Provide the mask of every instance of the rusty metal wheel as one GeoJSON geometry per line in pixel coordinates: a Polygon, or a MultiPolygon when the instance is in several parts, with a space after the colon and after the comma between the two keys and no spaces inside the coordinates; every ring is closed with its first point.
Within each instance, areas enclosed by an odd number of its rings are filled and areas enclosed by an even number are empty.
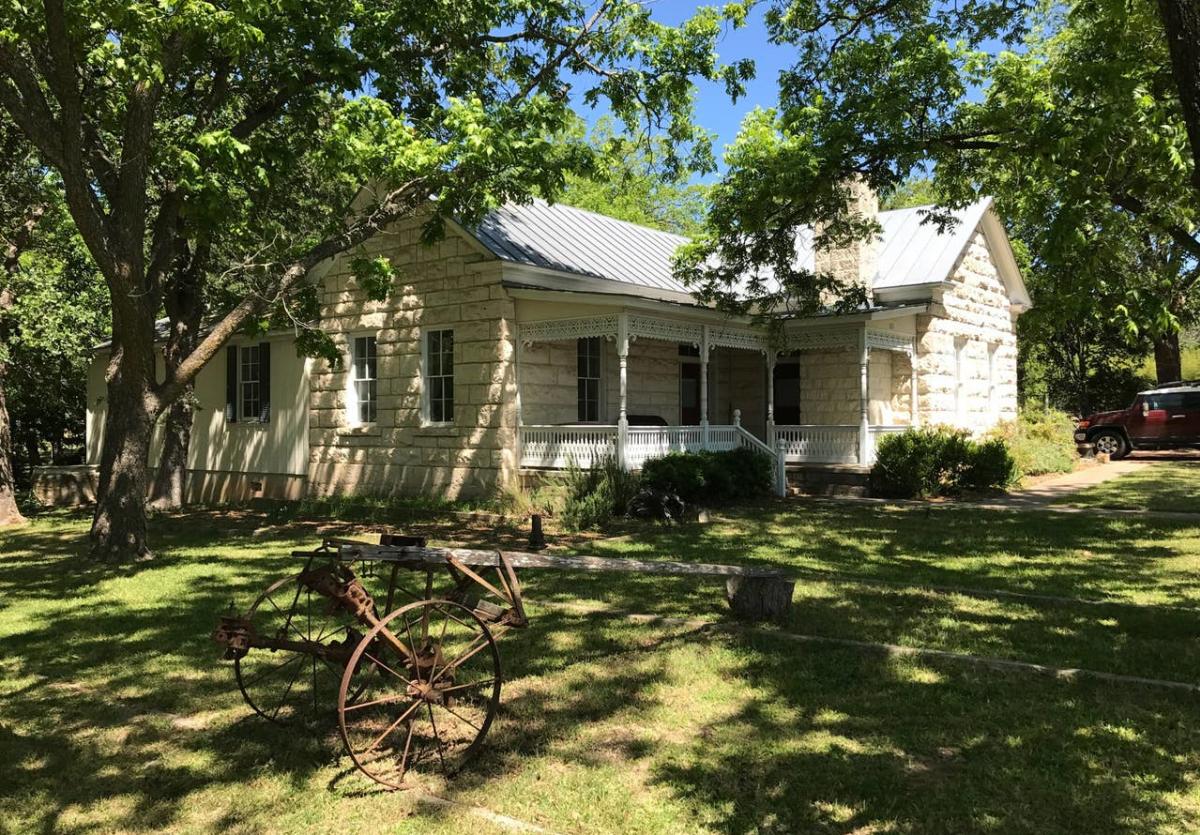
{"type": "Polygon", "coordinates": [[[312,653],[287,648],[251,647],[244,656],[235,659],[235,676],[244,700],[260,716],[282,725],[306,725],[329,722],[333,717],[346,660],[362,635],[353,619],[341,610],[334,610],[329,600],[301,583],[299,574],[277,580],[257,598],[247,614],[257,641],[328,648],[312,653]]]}
{"type": "Polygon", "coordinates": [[[347,749],[356,766],[373,780],[393,788],[402,788],[408,775],[414,773],[439,773],[449,776],[460,770],[478,750],[494,719],[499,703],[502,678],[498,649],[489,628],[471,609],[447,600],[426,600],[402,607],[389,614],[365,636],[354,651],[343,676],[338,703],[340,731],[347,749]]]}

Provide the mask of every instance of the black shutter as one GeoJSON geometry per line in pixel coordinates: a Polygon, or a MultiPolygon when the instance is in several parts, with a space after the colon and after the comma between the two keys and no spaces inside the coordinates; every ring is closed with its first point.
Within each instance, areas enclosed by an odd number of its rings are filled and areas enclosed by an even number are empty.
{"type": "Polygon", "coordinates": [[[226,380],[226,396],[225,417],[227,422],[237,422],[237,400],[238,388],[237,384],[238,374],[238,347],[229,345],[226,352],[227,357],[226,380]]]}
{"type": "Polygon", "coordinates": [[[259,418],[260,422],[269,422],[271,411],[271,402],[270,398],[271,388],[271,373],[270,343],[264,342],[259,344],[260,410],[259,418]]]}

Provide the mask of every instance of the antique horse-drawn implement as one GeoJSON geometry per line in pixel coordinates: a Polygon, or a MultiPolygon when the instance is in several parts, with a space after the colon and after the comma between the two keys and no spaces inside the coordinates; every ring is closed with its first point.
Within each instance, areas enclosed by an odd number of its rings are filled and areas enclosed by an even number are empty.
{"type": "Polygon", "coordinates": [[[781,616],[790,605],[793,582],[774,569],[427,547],[421,538],[384,536],[381,544],[327,538],[319,549],[292,553],[305,560],[303,570],[269,585],[245,614],[222,616],[214,637],[234,663],[237,684],[246,702],[263,718],[285,725],[302,726],[326,719],[334,707],[343,743],[358,769],[384,786],[400,787],[412,771],[457,772],[479,748],[498,711],[502,674],[496,641],[510,629],[528,626],[516,568],[726,576],[729,601],[738,615],[758,619],[781,616]],[[364,578],[384,586],[383,602],[369,591],[364,578]],[[447,578],[450,587],[435,595],[435,577],[447,578]]]}

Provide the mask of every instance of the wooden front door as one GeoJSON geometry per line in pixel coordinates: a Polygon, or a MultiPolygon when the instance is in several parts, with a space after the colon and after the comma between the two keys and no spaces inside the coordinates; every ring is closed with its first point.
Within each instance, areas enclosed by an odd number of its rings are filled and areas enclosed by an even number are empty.
{"type": "Polygon", "coordinates": [[[681,362],[680,367],[680,425],[699,425],[701,417],[700,394],[701,365],[697,362],[681,362]]]}

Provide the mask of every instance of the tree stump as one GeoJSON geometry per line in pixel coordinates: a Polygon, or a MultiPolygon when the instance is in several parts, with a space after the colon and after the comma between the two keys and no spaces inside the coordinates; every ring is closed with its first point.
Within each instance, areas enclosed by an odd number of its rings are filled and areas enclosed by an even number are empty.
{"type": "Polygon", "coordinates": [[[746,620],[755,621],[784,620],[790,611],[795,581],[786,577],[729,576],[726,582],[726,597],[735,616],[746,620]]]}

